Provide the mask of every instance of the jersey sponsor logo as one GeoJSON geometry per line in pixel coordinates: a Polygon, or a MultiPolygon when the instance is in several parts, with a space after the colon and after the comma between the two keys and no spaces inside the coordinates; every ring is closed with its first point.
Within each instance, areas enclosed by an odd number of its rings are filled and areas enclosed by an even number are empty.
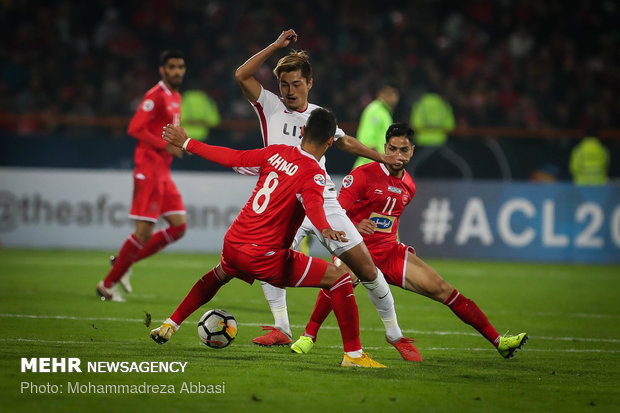
{"type": "Polygon", "coordinates": [[[139,180],[145,180],[146,178],[144,174],[140,173],[139,173],[135,175],[135,178],[139,180]]]}
{"type": "Polygon", "coordinates": [[[343,180],[343,187],[346,188],[350,187],[353,184],[354,178],[352,175],[347,175],[343,180]]]}
{"type": "Polygon", "coordinates": [[[379,189],[375,189],[374,192],[375,194],[379,194],[379,195],[383,194],[383,191],[379,189]]]}
{"type": "Polygon", "coordinates": [[[178,108],[179,106],[179,104],[177,102],[173,102],[172,105],[173,107],[178,108]]]}
{"type": "Polygon", "coordinates": [[[276,170],[285,172],[288,176],[293,176],[297,171],[299,167],[291,162],[288,162],[278,154],[276,153],[269,158],[268,161],[276,170]]]}
{"type": "Polygon", "coordinates": [[[384,215],[372,212],[369,219],[374,222],[377,226],[376,231],[381,232],[389,233],[393,232],[394,223],[396,218],[394,217],[384,215]]]}
{"type": "Polygon", "coordinates": [[[409,196],[406,192],[404,195],[403,193],[402,200],[403,204],[406,205],[409,201],[409,196]]]}
{"type": "Polygon", "coordinates": [[[150,112],[154,108],[154,104],[153,100],[150,99],[146,99],[142,104],[142,110],[146,112],[150,112]]]}
{"type": "Polygon", "coordinates": [[[389,185],[388,187],[388,191],[391,192],[399,194],[403,193],[402,192],[402,190],[400,188],[389,185]]]}
{"type": "Polygon", "coordinates": [[[324,176],[320,174],[316,174],[314,177],[314,182],[318,184],[320,186],[324,186],[326,185],[326,181],[324,176]]]}
{"type": "Polygon", "coordinates": [[[298,137],[300,139],[302,138],[301,133],[301,127],[299,127],[295,125],[289,125],[288,123],[284,123],[283,129],[282,133],[285,135],[298,137]]]}

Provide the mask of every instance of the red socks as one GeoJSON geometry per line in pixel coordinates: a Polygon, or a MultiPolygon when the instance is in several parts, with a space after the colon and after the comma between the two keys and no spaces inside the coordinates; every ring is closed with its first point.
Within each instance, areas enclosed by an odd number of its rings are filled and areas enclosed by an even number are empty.
{"type": "Polygon", "coordinates": [[[318,332],[322,324],[332,310],[332,302],[329,293],[324,289],[319,290],[319,291],[315,305],[309,321],[305,330],[304,335],[312,338],[315,343],[318,332]]]}
{"type": "MultiPolygon", "coordinates": [[[[496,346],[498,345],[500,336],[484,314],[473,301],[465,297],[455,289],[444,303],[463,321],[473,327],[479,332],[488,340],[496,346]]],[[[304,335],[311,337],[315,342],[319,330],[322,324],[331,311],[334,303],[334,295],[329,293],[324,289],[319,291],[313,312],[305,330],[304,335]]],[[[333,288],[339,283],[336,283],[333,288]]]]}
{"type": "Polygon", "coordinates": [[[138,261],[154,254],[162,249],[169,244],[177,240],[183,236],[186,230],[186,223],[178,226],[170,226],[164,229],[155,232],[138,255],[134,261],[138,261]]]}
{"type": "Polygon", "coordinates": [[[133,234],[130,235],[122,246],[118,254],[114,265],[104,280],[104,287],[109,288],[119,281],[133,263],[154,254],[169,244],[179,239],[184,235],[186,228],[186,223],[178,226],[170,226],[155,233],[145,245],[133,234]]]}
{"type": "Polygon", "coordinates": [[[464,322],[468,324],[474,328],[488,340],[496,346],[498,345],[500,336],[495,329],[489,322],[485,315],[473,301],[463,296],[455,289],[444,303],[446,305],[464,322]]]}
{"type": "Polygon", "coordinates": [[[138,255],[143,248],[143,244],[136,238],[134,234],[131,234],[126,240],[122,246],[116,259],[115,263],[104,280],[104,286],[108,288],[112,287],[125,273],[136,259],[138,255]]]}
{"type": "Polygon", "coordinates": [[[359,337],[359,317],[358,310],[352,285],[350,275],[347,273],[332,286],[329,291],[333,308],[341,333],[345,352],[361,351],[361,343],[359,337]]]}
{"type": "Polygon", "coordinates": [[[170,318],[178,325],[179,325],[196,310],[201,306],[211,300],[220,288],[224,284],[217,276],[214,268],[200,279],[195,284],[174,312],[170,318]]]}

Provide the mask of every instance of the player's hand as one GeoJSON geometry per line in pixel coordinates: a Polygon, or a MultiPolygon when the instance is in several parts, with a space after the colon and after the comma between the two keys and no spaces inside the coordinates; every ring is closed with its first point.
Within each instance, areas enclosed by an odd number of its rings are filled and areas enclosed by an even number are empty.
{"type": "Polygon", "coordinates": [[[363,219],[363,220],[359,222],[356,226],[357,230],[363,235],[372,235],[375,231],[377,227],[376,223],[373,221],[369,219],[363,219]]]}
{"type": "Polygon", "coordinates": [[[404,164],[402,159],[401,158],[398,154],[387,155],[383,154],[381,158],[381,162],[392,167],[396,169],[400,169],[402,168],[404,164]]]}
{"type": "Polygon", "coordinates": [[[183,158],[183,150],[180,148],[176,146],[170,145],[172,144],[167,144],[165,148],[166,151],[172,155],[178,158],[183,158]]]}
{"type": "Polygon", "coordinates": [[[176,147],[181,148],[187,139],[189,138],[184,128],[170,124],[168,124],[163,128],[162,137],[163,139],[170,144],[176,147]]]}
{"type": "Polygon", "coordinates": [[[322,236],[327,239],[332,240],[343,242],[347,242],[348,240],[344,231],[336,231],[330,228],[326,228],[321,231],[322,236]]]}
{"type": "Polygon", "coordinates": [[[292,41],[297,41],[298,36],[294,30],[292,29],[288,29],[290,30],[283,31],[273,44],[278,48],[283,48],[288,46],[291,42],[292,41]]]}

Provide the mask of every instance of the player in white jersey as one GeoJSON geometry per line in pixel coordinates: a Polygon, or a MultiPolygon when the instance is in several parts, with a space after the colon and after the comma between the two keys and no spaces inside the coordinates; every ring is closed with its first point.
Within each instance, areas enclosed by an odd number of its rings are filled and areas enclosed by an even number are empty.
{"type": "MultiPolygon", "coordinates": [[[[253,106],[259,119],[264,145],[278,144],[299,145],[301,137],[301,129],[311,112],[320,106],[308,103],[308,94],[313,85],[312,69],[305,51],[294,51],[279,60],[274,72],[279,84],[280,97],[264,89],[254,75],[263,63],[277,50],[286,47],[293,41],[297,41],[297,34],[291,29],[281,33],[277,40],[250,58],[236,70],[235,76],[245,96],[253,106]]],[[[404,357],[418,352],[411,340],[404,338],[397,322],[393,297],[381,271],[376,268],[361,236],[337,201],[337,190],[328,174],[324,195],[324,206],[327,219],[332,228],[346,232],[347,242],[327,240],[310,225],[303,225],[300,231],[317,234],[320,241],[331,253],[339,257],[362,281],[386,328],[386,337],[404,357]]],[[[255,344],[267,346],[290,344],[292,336],[286,306],[286,290],[262,283],[263,290],[275,319],[275,327],[263,327],[268,333],[253,340],[255,344]]],[[[357,156],[361,156],[397,167],[402,166],[402,161],[394,157],[381,154],[367,147],[354,138],[346,134],[338,127],[335,136],[335,146],[357,156]]],[[[236,170],[240,173],[256,175],[256,171],[245,168],[236,170]]],[[[325,156],[320,163],[325,168],[325,156]]]]}

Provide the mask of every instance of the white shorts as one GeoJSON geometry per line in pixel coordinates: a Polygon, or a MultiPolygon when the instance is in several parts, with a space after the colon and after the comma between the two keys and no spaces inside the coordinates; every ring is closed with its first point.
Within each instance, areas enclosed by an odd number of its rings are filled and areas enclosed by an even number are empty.
{"type": "Polygon", "coordinates": [[[325,239],[317,228],[312,224],[310,220],[306,217],[297,232],[294,239],[292,248],[297,250],[297,248],[304,237],[310,235],[314,234],[327,249],[332,254],[338,256],[358,245],[363,242],[363,238],[344,210],[338,204],[337,208],[332,205],[328,206],[326,201],[326,218],[332,229],[339,231],[344,231],[348,240],[347,242],[341,242],[333,240],[329,240],[325,239]]]}

